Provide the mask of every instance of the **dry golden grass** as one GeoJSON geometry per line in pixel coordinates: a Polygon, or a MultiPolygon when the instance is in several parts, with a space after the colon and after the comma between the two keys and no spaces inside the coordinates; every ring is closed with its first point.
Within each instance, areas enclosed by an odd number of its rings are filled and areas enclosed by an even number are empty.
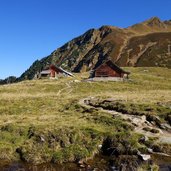
{"type": "MultiPolygon", "coordinates": [[[[90,97],[96,97],[111,98],[125,100],[137,103],[155,103],[159,102],[166,103],[171,103],[171,70],[164,68],[126,68],[132,72],[130,79],[130,82],[92,82],[80,81],[83,79],[88,77],[88,73],[78,74],[73,78],[62,78],[58,80],[39,80],[25,81],[15,84],[0,86],[0,127],[2,128],[7,125],[7,132],[1,132],[0,141],[0,150],[2,151],[7,147],[4,153],[7,153],[9,158],[14,154],[17,147],[27,143],[28,139],[27,134],[29,127],[34,126],[38,130],[47,132],[61,129],[72,128],[80,130],[92,129],[102,133],[108,132],[112,132],[115,128],[100,121],[96,122],[93,118],[96,114],[87,113],[83,113],[81,108],[78,104],[78,101],[83,98],[90,97]],[[20,130],[27,132],[20,136],[18,132],[20,130]]],[[[107,117],[107,114],[98,114],[96,117],[101,115],[107,117]]],[[[0,158],[3,158],[3,152],[0,156],[0,158]]],[[[96,145],[92,145],[93,148],[96,145]]]]}
{"type": "Polygon", "coordinates": [[[129,100],[127,101],[146,103],[153,103],[160,102],[164,103],[171,102],[171,80],[170,76],[171,72],[169,69],[161,68],[126,68],[132,72],[130,82],[76,82],[73,80],[80,80],[87,77],[89,75],[86,73],[82,74],[78,74],[73,78],[64,78],[57,80],[40,80],[26,81],[15,84],[10,85],[0,86],[0,107],[1,119],[0,124],[2,125],[6,123],[14,123],[24,125],[28,125],[33,123],[37,125],[52,125],[58,123],[58,125],[72,125],[72,120],[73,122],[76,118],[78,122],[73,124],[82,124],[86,121],[80,119],[77,115],[70,114],[61,113],[61,109],[65,107],[66,105],[70,105],[72,101],[77,101],[82,98],[90,96],[110,97],[116,99],[129,100]]]}

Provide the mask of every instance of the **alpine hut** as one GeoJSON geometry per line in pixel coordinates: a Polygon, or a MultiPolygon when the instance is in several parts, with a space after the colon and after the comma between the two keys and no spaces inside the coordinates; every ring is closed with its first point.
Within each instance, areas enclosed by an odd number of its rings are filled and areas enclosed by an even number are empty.
{"type": "Polygon", "coordinates": [[[73,74],[67,71],[62,68],[55,65],[51,65],[50,67],[46,68],[46,69],[41,71],[39,75],[39,78],[53,78],[51,79],[56,78],[67,76],[73,77],[73,74]]]}
{"type": "Polygon", "coordinates": [[[128,72],[124,70],[118,66],[110,60],[106,61],[103,62],[103,63],[93,70],[92,70],[90,75],[90,79],[96,81],[109,81],[107,80],[114,81],[121,81],[125,79],[128,79],[128,77],[130,73],[131,72],[128,72]]]}

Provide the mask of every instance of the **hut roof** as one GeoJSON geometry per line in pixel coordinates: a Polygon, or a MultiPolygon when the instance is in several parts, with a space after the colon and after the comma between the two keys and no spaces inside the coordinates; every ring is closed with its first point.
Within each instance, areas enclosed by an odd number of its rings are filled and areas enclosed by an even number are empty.
{"type": "Polygon", "coordinates": [[[105,63],[113,69],[118,71],[119,72],[123,73],[130,74],[130,72],[124,70],[113,62],[114,61],[109,60],[107,61],[105,61],[100,65],[96,68],[93,70],[96,71],[100,66],[101,68],[101,65],[105,64],[105,63]]]}
{"type": "Polygon", "coordinates": [[[39,73],[41,74],[50,74],[51,72],[49,69],[48,70],[44,70],[39,73]]]}
{"type": "Polygon", "coordinates": [[[55,65],[51,65],[50,68],[56,71],[59,71],[68,75],[72,77],[75,76],[73,74],[67,71],[62,68],[55,65]]]}

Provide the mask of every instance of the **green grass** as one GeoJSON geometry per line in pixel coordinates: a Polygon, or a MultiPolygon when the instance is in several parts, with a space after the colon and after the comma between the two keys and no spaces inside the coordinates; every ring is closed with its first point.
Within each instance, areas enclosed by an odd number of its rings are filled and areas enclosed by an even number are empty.
{"type": "MultiPolygon", "coordinates": [[[[141,109],[141,104],[144,106],[153,106],[155,111],[160,111],[161,117],[167,112],[162,107],[158,109],[154,104],[161,103],[165,105],[170,105],[171,101],[171,70],[164,68],[127,68],[125,69],[131,71],[130,82],[76,82],[73,80],[80,80],[88,77],[88,73],[78,74],[73,78],[62,78],[58,80],[42,80],[24,81],[16,84],[0,86],[0,151],[1,153],[0,158],[16,160],[20,157],[27,161],[36,163],[52,161],[57,162],[79,160],[77,159],[93,156],[94,153],[98,152],[98,147],[108,135],[114,136],[118,130],[122,133],[129,132],[133,129],[119,118],[114,118],[106,113],[96,111],[89,111],[78,104],[78,101],[83,98],[88,97],[112,98],[118,100],[122,100],[126,101],[126,105],[136,104],[136,111],[141,109]],[[33,136],[29,137],[29,131],[31,127],[33,130],[33,136]],[[39,141],[41,136],[46,140],[43,142],[39,141]],[[20,156],[16,153],[16,149],[20,149],[20,156]]],[[[137,137],[132,136],[133,145],[137,143],[137,137]]]]}

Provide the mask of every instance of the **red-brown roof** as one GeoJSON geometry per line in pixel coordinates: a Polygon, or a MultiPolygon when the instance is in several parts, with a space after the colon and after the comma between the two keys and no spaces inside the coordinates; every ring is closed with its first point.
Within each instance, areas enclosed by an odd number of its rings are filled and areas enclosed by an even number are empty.
{"type": "Polygon", "coordinates": [[[123,73],[130,74],[130,72],[124,70],[113,62],[114,61],[109,60],[107,61],[105,61],[100,65],[96,68],[93,70],[95,71],[103,64],[105,63],[113,69],[119,71],[117,72],[123,73]]]}

